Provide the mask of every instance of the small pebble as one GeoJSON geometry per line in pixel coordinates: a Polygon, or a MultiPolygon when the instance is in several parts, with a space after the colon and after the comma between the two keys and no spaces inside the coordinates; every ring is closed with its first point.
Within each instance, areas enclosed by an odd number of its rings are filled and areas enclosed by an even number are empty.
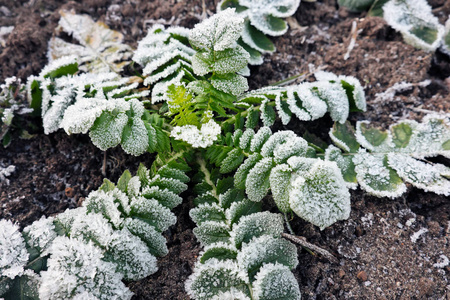
{"type": "Polygon", "coordinates": [[[367,281],[368,277],[366,272],[365,271],[361,271],[357,274],[357,278],[362,281],[367,281]]]}
{"type": "Polygon", "coordinates": [[[346,274],[344,270],[340,269],[338,272],[338,274],[339,278],[343,278],[346,274]]]}
{"type": "Polygon", "coordinates": [[[73,198],[75,194],[75,192],[73,188],[69,187],[68,186],[65,190],[65,195],[69,198],[73,198]]]}

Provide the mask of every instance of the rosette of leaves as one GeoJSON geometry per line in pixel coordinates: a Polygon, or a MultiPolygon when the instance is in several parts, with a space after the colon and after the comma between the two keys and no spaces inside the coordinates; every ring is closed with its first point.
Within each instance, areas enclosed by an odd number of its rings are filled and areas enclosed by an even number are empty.
{"type": "Polygon", "coordinates": [[[5,83],[0,85],[0,140],[2,143],[3,147],[8,147],[14,135],[23,138],[28,138],[31,136],[26,128],[36,127],[27,119],[34,115],[33,111],[26,99],[25,87],[17,77],[13,77],[5,79],[5,83]],[[24,118],[26,114],[28,118],[24,118]]]}
{"type": "Polygon", "coordinates": [[[243,191],[233,188],[233,177],[218,180],[216,185],[204,162],[201,162],[204,178],[197,188],[202,194],[194,200],[196,207],[190,211],[190,216],[197,225],[193,232],[204,248],[197,262],[193,273],[185,284],[188,294],[194,299],[300,299],[300,292],[297,281],[290,270],[296,267],[298,263],[296,246],[280,237],[283,230],[283,219],[281,215],[268,212],[261,212],[261,203],[251,201],[245,198],[243,191]]]}
{"type": "Polygon", "coordinates": [[[53,61],[63,57],[76,55],[79,65],[79,69],[85,72],[99,73],[112,72],[118,73],[122,71],[124,67],[130,63],[130,59],[132,54],[131,47],[123,43],[123,36],[120,32],[112,30],[104,23],[100,21],[94,22],[90,16],[86,15],[78,15],[71,11],[60,10],[59,13],[61,17],[59,23],[56,33],[64,32],[70,35],[78,44],[68,42],[61,38],[54,36],[49,42],[48,58],[50,63],[53,61]]]}
{"type": "Polygon", "coordinates": [[[415,47],[428,51],[434,51],[442,44],[443,50],[449,44],[444,35],[446,30],[443,25],[439,23],[438,18],[433,15],[431,6],[424,0],[338,0],[339,5],[347,8],[352,11],[361,12],[369,9],[368,15],[383,17],[390,26],[401,33],[405,41],[415,47]]]}
{"type": "Polygon", "coordinates": [[[401,196],[406,190],[405,182],[423,190],[447,196],[450,195],[450,168],[440,163],[432,162],[427,159],[437,156],[450,157],[450,133],[449,116],[428,115],[420,123],[410,120],[401,121],[390,126],[389,130],[385,131],[371,127],[367,121],[361,121],[356,123],[356,130],[348,123],[342,124],[336,123],[330,132],[330,137],[339,148],[331,146],[326,150],[326,159],[337,163],[341,170],[345,180],[350,187],[356,187],[358,183],[365,191],[376,196],[393,198],[401,196]]]}
{"type": "Polygon", "coordinates": [[[293,212],[302,218],[323,229],[339,220],[348,219],[350,211],[350,195],[340,170],[334,162],[326,161],[316,158],[315,149],[309,146],[308,142],[291,131],[281,131],[274,133],[267,127],[261,127],[257,133],[252,129],[241,130],[237,129],[233,135],[229,135],[208,149],[205,157],[213,164],[217,166],[222,174],[227,174],[235,171],[234,178],[234,184],[237,189],[245,190],[247,197],[250,201],[259,202],[271,191],[274,200],[278,208],[283,212],[293,212]]]}
{"type": "Polygon", "coordinates": [[[275,47],[271,40],[265,35],[274,36],[279,36],[284,34],[288,29],[287,22],[282,19],[292,16],[296,12],[301,0],[284,0],[280,1],[270,0],[221,0],[217,6],[217,11],[221,11],[231,7],[236,9],[236,12],[245,19],[244,27],[242,33],[241,39],[239,39],[239,44],[244,47],[246,51],[250,54],[250,64],[257,65],[263,62],[261,53],[271,53],[275,51],[275,47]]]}
{"type": "Polygon", "coordinates": [[[302,121],[308,121],[317,119],[324,116],[328,112],[333,120],[342,123],[346,121],[350,112],[360,112],[366,110],[366,103],[364,90],[359,82],[356,78],[349,76],[340,76],[327,72],[318,72],[314,74],[319,81],[284,87],[267,87],[245,93],[239,97],[239,104],[245,104],[250,106],[247,111],[248,117],[248,122],[247,127],[254,128],[260,118],[264,126],[272,126],[276,118],[275,109],[284,125],[288,124],[291,120],[293,115],[302,121]],[[252,106],[259,104],[259,107],[252,106]]]}
{"type": "Polygon", "coordinates": [[[189,179],[184,172],[188,170],[187,165],[177,163],[174,169],[170,164],[161,168],[150,178],[148,170],[141,165],[135,178],[127,171],[123,173],[116,186],[107,179],[99,190],[91,193],[80,208],[69,210],[54,217],[42,218],[19,232],[18,226],[4,220],[0,221],[0,253],[2,257],[0,265],[0,297],[10,299],[131,299],[132,292],[123,284],[122,280],[138,280],[156,272],[156,258],[167,254],[166,240],[161,233],[176,222],[176,216],[170,211],[183,201],[178,195],[187,188],[186,183],[189,179]]]}

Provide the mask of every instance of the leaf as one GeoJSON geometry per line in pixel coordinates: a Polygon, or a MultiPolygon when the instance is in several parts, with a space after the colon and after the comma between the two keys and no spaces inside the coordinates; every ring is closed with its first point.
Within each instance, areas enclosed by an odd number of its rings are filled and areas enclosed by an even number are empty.
{"type": "Polygon", "coordinates": [[[222,208],[216,204],[202,204],[197,206],[197,207],[190,210],[189,214],[192,220],[199,226],[204,222],[209,221],[219,222],[224,222],[225,220],[225,216],[224,212],[222,208]]]}
{"type": "Polygon", "coordinates": [[[247,44],[250,47],[263,53],[273,53],[276,49],[272,41],[262,32],[250,24],[250,21],[246,20],[244,26],[242,33],[242,38],[243,42],[247,44]]]}
{"type": "Polygon", "coordinates": [[[221,164],[220,171],[223,174],[229,173],[239,167],[242,163],[244,159],[244,155],[240,149],[233,149],[232,151],[228,152],[227,157],[223,160],[221,164]]]}
{"type": "Polygon", "coordinates": [[[253,284],[253,294],[256,299],[265,300],[275,299],[292,300],[297,300],[301,298],[300,289],[299,289],[297,280],[287,267],[283,265],[270,263],[263,266],[257,275],[254,283],[253,284]]]}
{"type": "Polygon", "coordinates": [[[240,75],[236,74],[228,74],[226,75],[216,75],[211,78],[211,84],[217,89],[226,93],[236,96],[238,96],[245,92],[249,88],[246,78],[240,75]]]}
{"type": "Polygon", "coordinates": [[[229,229],[227,225],[221,222],[210,221],[206,221],[197,227],[193,229],[194,234],[201,244],[205,246],[210,245],[214,243],[221,242],[225,242],[225,243],[229,241],[230,237],[229,229]]]}
{"type": "Polygon", "coordinates": [[[413,133],[413,129],[410,124],[406,123],[408,122],[404,122],[402,123],[398,123],[390,127],[390,129],[392,133],[392,139],[394,143],[397,148],[404,148],[409,144],[410,140],[411,137],[413,133]]]}
{"type": "Polygon", "coordinates": [[[124,222],[124,227],[128,229],[133,235],[137,236],[143,240],[146,244],[150,253],[157,257],[162,257],[168,254],[168,249],[166,244],[166,240],[155,228],[155,227],[140,219],[126,218],[124,222]]]}
{"type": "Polygon", "coordinates": [[[372,150],[386,143],[388,137],[388,133],[375,128],[369,128],[369,122],[365,121],[361,121],[356,123],[356,134],[355,134],[357,142],[367,149],[372,150]]]}
{"type": "Polygon", "coordinates": [[[418,48],[431,52],[436,50],[444,36],[445,29],[439,22],[437,18],[433,15],[432,10],[428,3],[424,0],[393,0],[388,2],[383,6],[384,18],[388,24],[401,33],[405,41],[406,42],[418,48]]]}
{"type": "Polygon", "coordinates": [[[383,17],[383,8],[384,4],[388,2],[390,0],[375,0],[372,5],[368,12],[367,16],[372,16],[383,17]]]}
{"type": "Polygon", "coordinates": [[[227,9],[214,15],[201,23],[195,25],[194,29],[190,33],[189,40],[194,49],[200,49],[212,51],[222,51],[226,49],[234,47],[235,44],[241,33],[244,20],[236,14],[234,9],[227,9]]]}
{"type": "Polygon", "coordinates": [[[340,6],[347,7],[350,11],[355,12],[360,12],[367,11],[376,0],[338,0],[339,7],[340,6]]]}
{"type": "Polygon", "coordinates": [[[117,184],[117,188],[123,192],[126,193],[127,191],[128,182],[129,182],[132,177],[132,176],[129,170],[125,170],[124,172],[119,179],[117,184]]]}
{"type": "Polygon", "coordinates": [[[266,157],[257,162],[253,168],[249,172],[245,184],[246,192],[250,200],[256,202],[260,201],[267,195],[270,185],[269,179],[270,173],[274,165],[273,159],[269,157],[266,157]]]}
{"type": "Polygon", "coordinates": [[[363,151],[354,156],[353,161],[355,165],[356,176],[360,185],[369,193],[379,197],[385,197],[394,198],[400,196],[406,191],[406,187],[402,180],[395,171],[388,165],[386,156],[382,154],[370,154],[363,151]]]}
{"type": "Polygon", "coordinates": [[[200,263],[205,263],[210,259],[216,259],[222,261],[228,260],[232,260],[236,259],[237,253],[237,249],[230,245],[223,243],[216,243],[214,244],[210,244],[212,245],[206,247],[204,252],[201,254],[200,259],[199,258],[200,263]]]}
{"type": "Polygon", "coordinates": [[[260,268],[269,263],[285,265],[290,269],[294,268],[298,265],[297,252],[297,247],[287,240],[280,238],[275,238],[269,235],[265,235],[252,239],[249,243],[243,244],[242,249],[237,256],[237,263],[243,268],[247,270],[250,280],[253,281],[260,268]]]}
{"type": "Polygon", "coordinates": [[[111,71],[119,73],[129,62],[128,60],[131,56],[131,48],[127,45],[123,44],[123,35],[116,31],[110,30],[107,25],[100,21],[94,22],[88,15],[77,15],[72,12],[62,10],[59,12],[61,16],[59,23],[60,29],[72,36],[81,45],[71,44],[57,37],[53,37],[49,43],[49,59],[54,60],[67,55],[77,55],[80,60],[80,69],[87,72],[93,72],[98,73],[111,71]]]}
{"type": "Polygon", "coordinates": [[[238,223],[233,225],[233,229],[231,235],[233,238],[233,242],[236,247],[240,248],[242,244],[250,242],[253,238],[258,237],[265,235],[269,235],[275,237],[279,237],[284,230],[283,223],[283,219],[281,215],[272,213],[265,211],[267,212],[260,212],[254,213],[250,215],[244,216],[240,219],[238,223]]]}
{"type": "Polygon", "coordinates": [[[131,210],[130,215],[138,218],[144,221],[150,225],[154,226],[157,231],[162,232],[168,229],[172,225],[176,223],[176,218],[173,214],[169,209],[163,206],[157,201],[153,199],[147,199],[143,197],[136,197],[131,200],[130,206],[131,210]]]}
{"type": "Polygon", "coordinates": [[[128,120],[128,124],[124,126],[122,134],[121,143],[122,148],[126,153],[131,154],[135,156],[138,156],[144,153],[147,149],[149,145],[148,142],[148,132],[142,119],[138,117],[134,117],[128,120]]]}
{"type": "Polygon", "coordinates": [[[230,207],[226,211],[226,216],[228,224],[232,225],[235,223],[239,222],[240,218],[244,216],[250,215],[254,213],[260,212],[262,208],[262,203],[260,202],[256,202],[245,199],[239,200],[239,198],[235,199],[231,204],[230,207]]]}
{"type": "Polygon", "coordinates": [[[292,210],[300,217],[318,226],[322,230],[339,220],[348,219],[350,212],[350,195],[340,171],[335,163],[318,160],[315,161],[311,168],[305,173],[293,180],[289,203],[292,210]]]}
{"type": "MultiPolygon", "coordinates": [[[[335,122],[332,129],[331,129],[329,134],[333,142],[339,147],[346,152],[350,152],[354,153],[357,152],[360,146],[358,142],[355,137],[355,130],[347,120],[344,124],[338,123],[340,122],[335,122]]],[[[365,127],[362,131],[366,132],[365,127]]],[[[366,135],[369,136],[368,132],[366,135]]]]}
{"type": "Polygon", "coordinates": [[[358,183],[356,175],[355,166],[351,156],[344,156],[341,151],[341,150],[331,145],[326,149],[325,156],[326,161],[332,161],[336,163],[340,170],[346,183],[349,188],[356,189],[358,183]]]}
{"type": "Polygon", "coordinates": [[[241,273],[237,265],[231,261],[220,261],[216,259],[210,259],[204,264],[198,264],[193,274],[189,278],[186,283],[186,290],[191,298],[199,300],[209,300],[223,292],[227,292],[231,289],[235,289],[248,295],[249,293],[247,286],[248,278],[241,273]]]}
{"type": "Polygon", "coordinates": [[[289,201],[289,197],[291,186],[291,180],[292,170],[289,166],[285,164],[281,164],[273,168],[270,174],[269,180],[273,198],[277,206],[280,211],[285,213],[291,211],[289,201]]]}
{"type": "Polygon", "coordinates": [[[116,115],[109,112],[103,112],[99,118],[97,118],[90,130],[89,135],[94,145],[104,151],[109,148],[115,147],[121,142],[122,138],[122,132],[128,121],[128,117],[124,113],[120,113],[116,115]]]}

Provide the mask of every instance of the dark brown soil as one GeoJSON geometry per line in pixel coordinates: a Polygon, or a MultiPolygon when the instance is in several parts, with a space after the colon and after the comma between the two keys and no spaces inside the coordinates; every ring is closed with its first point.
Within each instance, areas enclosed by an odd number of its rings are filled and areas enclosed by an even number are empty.
{"type": "MultiPolygon", "coordinates": [[[[294,272],[300,284],[303,299],[450,299],[449,266],[441,268],[433,265],[441,261],[440,255],[450,256],[450,202],[448,198],[410,188],[404,197],[393,200],[371,197],[358,190],[352,193],[352,212],[350,218],[321,231],[296,217],[292,223],[295,233],[338,256],[339,263],[333,263],[298,248],[300,263],[294,272]],[[423,229],[429,230],[415,239],[413,235],[423,229]]],[[[295,17],[300,27],[291,29],[287,34],[274,40],[278,52],[266,57],[263,65],[252,68],[252,75],[249,80],[251,88],[257,88],[301,73],[305,73],[321,68],[339,74],[355,76],[365,85],[369,112],[351,115],[351,120],[368,119],[384,127],[402,118],[420,118],[425,110],[450,112],[450,58],[439,52],[433,54],[418,50],[402,42],[401,36],[387,26],[383,20],[350,13],[338,8],[335,0],[324,0],[312,3],[302,3],[295,17]],[[400,81],[415,84],[410,90],[400,92],[390,98],[382,99],[377,95],[400,81]],[[344,56],[348,49],[353,21],[360,30],[355,46],[346,61],[344,56]],[[427,86],[417,85],[426,80],[431,80],[427,86]]],[[[51,215],[79,205],[86,196],[101,185],[103,177],[101,172],[104,156],[85,136],[67,136],[62,131],[51,135],[37,134],[32,140],[16,140],[6,149],[0,148],[0,166],[16,165],[16,171],[10,177],[10,186],[0,185],[0,217],[17,221],[23,227],[44,215],[51,215]]],[[[192,27],[202,19],[202,1],[149,0],[120,1],[112,0],[85,0],[74,2],[50,0],[0,0],[0,26],[16,26],[7,39],[5,48],[0,48],[0,81],[14,74],[23,79],[32,74],[37,74],[46,63],[47,42],[57,24],[60,8],[71,9],[105,21],[110,27],[123,33],[127,43],[133,46],[146,34],[146,28],[154,23],[192,27]]],[[[193,224],[187,213],[193,202],[186,196],[186,201],[175,210],[179,222],[166,232],[170,253],[159,261],[159,271],[146,279],[128,284],[135,294],[135,299],[188,299],[183,283],[191,273],[198,254],[201,249],[192,232],[193,224]]],[[[135,172],[140,162],[150,165],[153,156],[130,157],[117,148],[106,153],[107,175],[114,182],[125,169],[135,172]]],[[[327,119],[310,124],[292,123],[289,128],[302,132],[305,128],[319,136],[325,136],[331,123],[327,119]]],[[[442,23],[450,13],[450,1],[435,0],[430,2],[442,23]]],[[[215,3],[207,1],[207,14],[215,11],[215,3]]]]}

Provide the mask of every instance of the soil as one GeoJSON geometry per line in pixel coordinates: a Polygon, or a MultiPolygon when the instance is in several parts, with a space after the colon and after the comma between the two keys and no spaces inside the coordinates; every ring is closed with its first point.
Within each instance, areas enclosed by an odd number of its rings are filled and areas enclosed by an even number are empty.
{"type": "MultiPolygon", "coordinates": [[[[333,253],[339,259],[337,264],[299,249],[299,265],[294,271],[302,292],[303,299],[450,299],[450,266],[439,266],[444,257],[450,257],[450,199],[410,187],[404,196],[395,200],[371,197],[359,190],[352,191],[352,212],[348,220],[337,223],[323,231],[297,218],[292,221],[292,227],[297,235],[306,237],[308,241],[333,253]]],[[[420,119],[427,110],[450,113],[450,58],[441,52],[429,53],[415,49],[402,41],[402,37],[379,18],[366,17],[365,13],[353,14],[338,6],[334,0],[301,3],[287,35],[273,39],[278,51],[265,57],[264,65],[251,67],[250,88],[255,89],[303,73],[307,74],[321,68],[339,74],[356,76],[365,87],[369,111],[351,115],[351,121],[366,119],[385,127],[397,120],[407,118],[420,119]],[[390,97],[379,96],[387,89],[400,82],[412,83],[411,89],[401,91],[390,97]],[[356,43],[346,60],[353,22],[358,30],[356,43]]],[[[150,165],[153,157],[149,154],[137,158],[126,155],[120,148],[109,150],[105,154],[92,145],[86,136],[68,136],[61,131],[50,135],[37,134],[30,140],[14,140],[7,149],[0,148],[0,166],[16,165],[16,171],[9,177],[10,185],[0,185],[0,217],[16,221],[23,227],[44,215],[49,216],[81,204],[86,196],[101,185],[103,178],[101,167],[106,156],[106,176],[114,182],[126,168],[135,173],[140,162],[150,165]]],[[[180,0],[131,0],[125,1],[97,0],[67,1],[45,0],[0,0],[0,26],[15,26],[0,52],[0,80],[15,75],[23,79],[39,72],[46,63],[47,43],[57,25],[60,9],[72,9],[104,21],[110,27],[123,33],[128,44],[135,47],[150,25],[157,23],[183,26],[191,28],[203,18],[202,1],[180,0]]],[[[127,284],[135,294],[134,299],[189,299],[184,289],[184,282],[191,273],[198,254],[201,249],[192,232],[194,225],[187,214],[192,205],[191,195],[185,195],[186,201],[175,210],[179,222],[165,233],[170,253],[159,260],[159,271],[145,279],[127,284]]],[[[325,139],[332,120],[325,119],[310,123],[294,122],[285,127],[302,134],[307,130],[325,139]]],[[[432,0],[433,11],[443,24],[450,12],[450,1],[432,0]]],[[[207,16],[215,12],[216,1],[206,1],[207,16]]]]}

